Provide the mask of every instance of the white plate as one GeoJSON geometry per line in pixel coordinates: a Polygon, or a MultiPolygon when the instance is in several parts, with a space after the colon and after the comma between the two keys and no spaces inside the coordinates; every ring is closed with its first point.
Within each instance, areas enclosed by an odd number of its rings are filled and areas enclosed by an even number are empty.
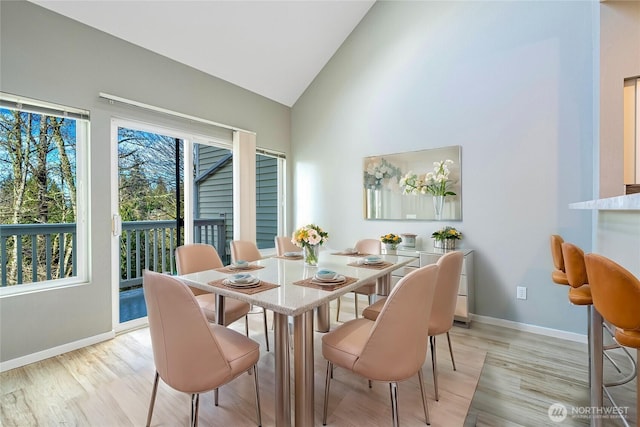
{"type": "Polygon", "coordinates": [[[361,261],[365,264],[374,265],[380,264],[384,262],[384,260],[380,258],[371,258],[367,257],[369,258],[365,258],[361,261]]]}
{"type": "Polygon", "coordinates": [[[302,252],[285,252],[284,255],[286,257],[297,257],[302,256],[302,252]]]}
{"type": "Polygon", "coordinates": [[[313,276],[315,277],[311,280],[315,283],[318,284],[327,285],[331,285],[341,283],[345,281],[346,280],[345,276],[341,275],[337,275],[337,276],[331,279],[323,279],[313,276]]]}
{"type": "Polygon", "coordinates": [[[255,281],[256,277],[248,273],[238,273],[240,274],[235,274],[227,278],[228,281],[235,284],[240,284],[249,283],[255,281]]]}
{"type": "Polygon", "coordinates": [[[228,279],[227,279],[223,282],[226,286],[239,289],[244,288],[252,288],[260,286],[260,281],[261,280],[256,277],[254,277],[251,281],[245,282],[234,282],[228,279]]]}
{"type": "Polygon", "coordinates": [[[230,265],[229,269],[230,268],[232,270],[247,270],[249,267],[249,265],[240,266],[230,265]]]}

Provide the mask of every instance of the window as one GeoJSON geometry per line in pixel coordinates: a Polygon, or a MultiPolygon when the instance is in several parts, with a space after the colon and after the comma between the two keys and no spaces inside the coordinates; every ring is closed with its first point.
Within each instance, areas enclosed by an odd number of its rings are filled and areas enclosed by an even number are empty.
{"type": "Polygon", "coordinates": [[[257,244],[259,249],[275,247],[274,237],[283,233],[283,229],[284,217],[281,210],[284,205],[283,177],[284,165],[284,155],[271,153],[258,149],[256,156],[256,236],[257,244]]]}
{"type": "Polygon", "coordinates": [[[87,193],[88,189],[87,158],[89,115],[87,111],[22,98],[2,93],[0,99],[0,261],[2,267],[0,294],[4,295],[41,288],[87,281],[87,193]]]}

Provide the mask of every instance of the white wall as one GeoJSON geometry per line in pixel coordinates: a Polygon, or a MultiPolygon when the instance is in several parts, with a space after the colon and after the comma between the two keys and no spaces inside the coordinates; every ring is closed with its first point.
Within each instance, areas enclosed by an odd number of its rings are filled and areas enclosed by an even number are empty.
{"type": "Polygon", "coordinates": [[[68,348],[76,342],[85,343],[95,336],[104,336],[112,331],[110,232],[110,173],[114,166],[110,162],[110,120],[114,116],[153,122],[168,126],[179,125],[167,117],[147,114],[138,109],[111,105],[98,97],[98,92],[105,92],[257,132],[257,146],[289,153],[290,108],[140,48],[25,1],[1,1],[0,6],[0,91],[60,104],[91,110],[91,231],[90,282],[81,286],[0,298],[0,362],[6,362],[54,348],[68,348]]]}
{"type": "Polygon", "coordinates": [[[444,223],[424,222],[364,221],[362,214],[362,157],[452,145],[462,145],[463,221],[450,223],[464,231],[464,246],[476,249],[476,314],[580,333],[587,331],[585,309],[569,306],[565,288],[552,284],[549,234],[558,233],[581,247],[591,248],[591,213],[569,210],[567,204],[592,198],[593,127],[592,110],[592,34],[594,27],[590,2],[377,2],[293,108],[292,115],[296,226],[313,220],[330,232],[330,245],[338,248],[352,245],[355,239],[388,233],[416,232],[423,240],[444,223]],[[515,301],[515,287],[528,286],[528,301],[515,301]]]}
{"type": "MultiPolygon", "coordinates": [[[[599,188],[599,197],[619,196],[624,193],[622,168],[623,158],[623,82],[625,78],[640,76],[640,2],[607,1],[600,4],[600,83],[599,104],[599,144],[597,152],[599,159],[599,174],[596,178],[596,183],[599,188]]],[[[594,250],[612,259],[640,278],[640,211],[601,211],[596,214],[594,226],[595,234],[594,250]]]]}

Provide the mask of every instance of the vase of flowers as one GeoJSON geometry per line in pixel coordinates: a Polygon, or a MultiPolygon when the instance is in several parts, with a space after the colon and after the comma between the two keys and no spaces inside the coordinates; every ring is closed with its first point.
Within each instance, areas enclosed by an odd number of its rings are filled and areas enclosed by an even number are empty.
{"type": "Polygon", "coordinates": [[[400,236],[390,233],[384,235],[380,237],[381,242],[385,245],[385,254],[395,254],[397,250],[398,245],[402,242],[402,238],[400,236]]]}
{"type": "Polygon", "coordinates": [[[317,266],[319,255],[319,248],[328,238],[328,233],[326,232],[320,227],[314,224],[308,224],[308,225],[301,227],[294,232],[291,241],[297,246],[303,248],[304,254],[304,261],[306,265],[317,266]]]}
{"type": "Polygon", "coordinates": [[[455,228],[450,226],[447,226],[443,228],[432,233],[432,237],[434,240],[434,248],[449,250],[455,249],[456,241],[462,239],[462,233],[455,228]]]}
{"type": "Polygon", "coordinates": [[[434,162],[434,170],[423,175],[418,175],[410,171],[400,179],[399,184],[403,190],[403,194],[429,194],[433,196],[434,214],[436,220],[442,219],[442,212],[446,196],[455,196],[457,194],[451,190],[454,182],[450,177],[450,171],[449,166],[455,162],[448,159],[434,162]]]}

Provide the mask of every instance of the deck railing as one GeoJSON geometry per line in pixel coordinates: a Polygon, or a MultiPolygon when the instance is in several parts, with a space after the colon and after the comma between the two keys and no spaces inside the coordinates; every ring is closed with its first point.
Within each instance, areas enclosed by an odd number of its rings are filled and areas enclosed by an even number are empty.
{"type": "MultiPolygon", "coordinates": [[[[61,278],[76,275],[76,228],[74,223],[62,224],[4,224],[0,226],[0,259],[2,286],[21,284],[61,278]],[[17,258],[9,275],[10,249],[17,258]],[[64,261],[70,257],[70,270],[64,267],[64,261]],[[57,242],[68,242],[67,246],[57,242]],[[60,260],[64,260],[61,269],[60,260]]],[[[120,240],[120,289],[142,285],[142,271],[146,269],[163,272],[175,272],[174,252],[177,245],[176,224],[175,220],[163,220],[159,221],[143,221],[123,222],[120,240]]],[[[228,260],[225,230],[225,217],[194,220],[194,238],[196,242],[212,244],[218,251],[223,260],[228,260]]]]}

